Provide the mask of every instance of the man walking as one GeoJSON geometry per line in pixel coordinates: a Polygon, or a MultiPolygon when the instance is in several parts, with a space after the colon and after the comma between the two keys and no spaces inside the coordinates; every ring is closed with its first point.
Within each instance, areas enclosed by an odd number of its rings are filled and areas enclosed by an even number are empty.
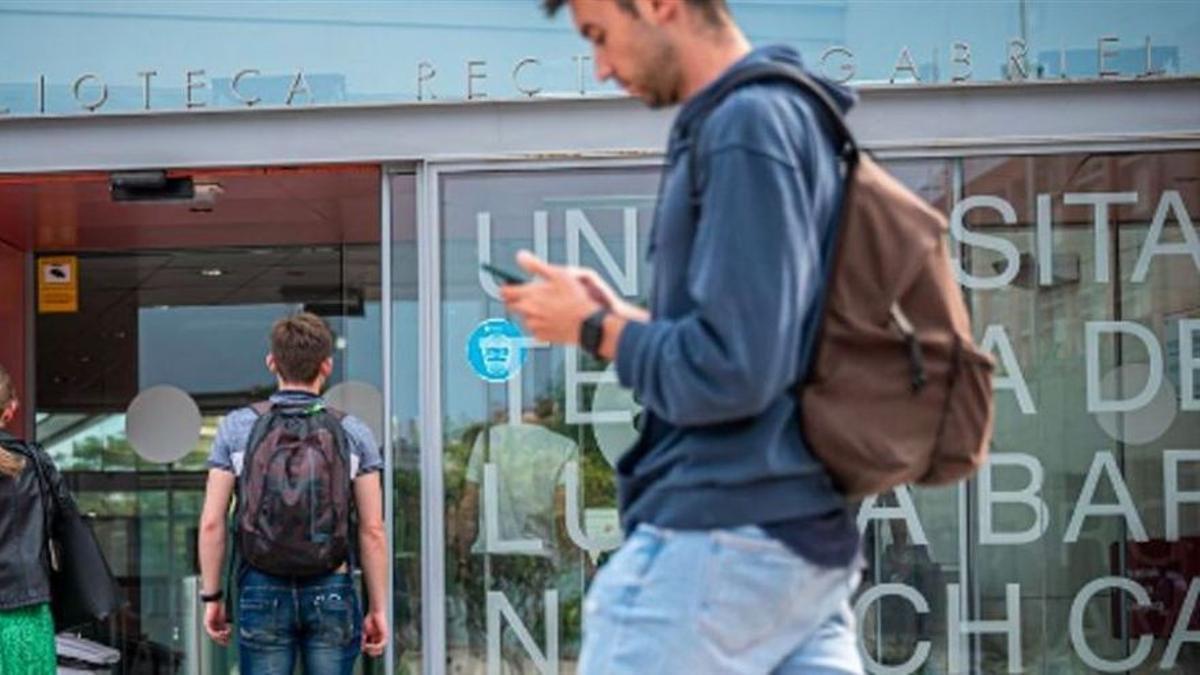
{"type": "Polygon", "coordinates": [[[379,657],[389,636],[386,609],[386,543],[379,472],[383,463],[370,429],[360,420],[328,408],[319,395],[332,370],[333,336],[324,322],[314,314],[302,313],[277,321],[271,331],[267,368],[277,377],[278,391],[267,401],[233,411],[222,420],[212,447],[205,501],[200,523],[199,551],[206,631],[218,644],[227,645],[230,638],[221,583],[221,568],[226,550],[226,521],[232,496],[237,489],[233,552],[237,565],[237,626],[241,673],[292,673],[298,658],[306,675],[350,675],[360,650],[379,657]],[[352,580],[353,569],[361,565],[366,580],[368,607],[364,621],[352,580]]]}
{"type": "MultiPolygon", "coordinates": [[[[503,299],[538,339],[580,347],[615,364],[621,383],[634,390],[646,410],[640,437],[617,465],[625,543],[595,578],[587,602],[581,673],[861,673],[849,599],[858,582],[860,536],[848,505],[803,440],[793,388],[807,372],[802,352],[814,334],[825,277],[821,253],[836,224],[843,189],[838,155],[818,105],[791,83],[765,80],[726,90],[741,69],[772,61],[800,68],[799,54],[783,46],[752,50],[722,0],[543,0],[550,15],[569,3],[577,29],[593,46],[597,79],[611,79],[653,107],[683,103],[671,133],[649,255],[655,272],[648,311],[625,302],[592,271],[557,267],[522,251],[517,261],[538,280],[503,288],[503,299]]],[[[841,88],[823,83],[832,98],[847,109],[853,98],[841,88]]]]}

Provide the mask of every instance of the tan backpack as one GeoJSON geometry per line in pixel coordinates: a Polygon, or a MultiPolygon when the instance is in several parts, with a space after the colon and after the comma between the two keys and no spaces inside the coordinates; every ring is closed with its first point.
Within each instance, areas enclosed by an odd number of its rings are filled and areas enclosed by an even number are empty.
{"type": "MultiPolygon", "coordinates": [[[[974,345],[965,301],[953,274],[945,240],[947,219],[858,149],[838,107],[804,71],[778,63],[760,63],[742,69],[713,98],[714,105],[733,89],[755,81],[778,80],[793,82],[825,108],[824,118],[843,141],[845,184],[839,229],[830,234],[825,256],[827,281],[815,343],[806,347],[810,365],[806,381],[797,386],[803,430],[811,451],[822,461],[841,490],[852,500],[877,494],[901,484],[942,485],[967,478],[986,460],[993,423],[991,358],[974,345]]],[[[698,204],[697,159],[691,152],[691,171],[694,203],[698,204]]]]}

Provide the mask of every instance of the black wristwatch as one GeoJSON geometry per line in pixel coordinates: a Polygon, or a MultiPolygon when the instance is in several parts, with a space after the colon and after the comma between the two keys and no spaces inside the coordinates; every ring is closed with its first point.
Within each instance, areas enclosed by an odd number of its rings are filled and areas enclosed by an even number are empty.
{"type": "Polygon", "coordinates": [[[609,309],[601,308],[586,318],[580,326],[580,345],[583,350],[595,358],[601,359],[599,352],[604,336],[604,328],[603,323],[605,318],[609,313],[609,309]]]}
{"type": "Polygon", "coordinates": [[[223,590],[218,590],[208,594],[201,592],[199,594],[199,598],[202,603],[212,603],[221,601],[223,598],[223,590]]]}

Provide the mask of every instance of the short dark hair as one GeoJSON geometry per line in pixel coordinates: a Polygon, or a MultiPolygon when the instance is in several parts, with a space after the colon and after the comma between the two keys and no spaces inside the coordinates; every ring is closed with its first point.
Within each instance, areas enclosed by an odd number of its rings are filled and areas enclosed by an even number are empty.
{"type": "Polygon", "coordinates": [[[278,374],[286,383],[312,383],[317,379],[322,363],[333,353],[333,334],[322,318],[307,312],[301,312],[291,316],[277,320],[272,327],[270,338],[270,351],[274,359],[278,374]]]}
{"type": "MultiPolygon", "coordinates": [[[[569,0],[542,0],[542,7],[548,17],[554,17],[569,0]]],[[[637,10],[633,0],[614,0],[620,8],[636,16],[637,10]]]]}
{"type": "MultiPolygon", "coordinates": [[[[713,24],[719,24],[722,20],[722,15],[728,12],[726,0],[686,0],[687,4],[701,10],[708,21],[713,24]]],[[[554,17],[562,7],[567,4],[568,0],[541,0],[542,6],[547,16],[554,17]]],[[[634,0],[612,0],[622,9],[634,16],[639,16],[634,0]]]]}

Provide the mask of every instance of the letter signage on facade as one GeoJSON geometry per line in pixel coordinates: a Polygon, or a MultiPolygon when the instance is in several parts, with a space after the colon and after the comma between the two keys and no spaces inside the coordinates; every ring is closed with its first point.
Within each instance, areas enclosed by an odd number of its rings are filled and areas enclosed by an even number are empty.
{"type": "MultiPolygon", "coordinates": [[[[32,103],[26,108],[0,107],[0,116],[29,116],[67,113],[116,111],[125,98],[110,99],[107,78],[115,85],[124,78],[135,78],[141,90],[140,110],[149,111],[180,107],[177,92],[182,91],[182,108],[188,110],[235,106],[286,107],[345,102],[341,86],[320,93],[310,86],[310,75],[303,71],[265,72],[244,63],[219,74],[205,67],[171,73],[159,65],[152,65],[126,73],[83,72],[63,81],[47,81],[46,73],[29,72],[32,103]],[[282,80],[281,86],[253,95],[244,90],[247,77],[282,80]],[[68,101],[53,91],[47,108],[47,87],[57,90],[64,86],[72,98],[68,101]],[[229,79],[211,79],[216,74],[229,79]],[[154,96],[157,87],[163,95],[154,96]]],[[[502,81],[511,93],[488,93],[489,59],[475,58],[455,63],[440,63],[425,58],[395,72],[406,74],[395,83],[396,91],[406,91],[410,101],[443,99],[435,90],[435,80],[444,83],[443,94],[447,99],[464,101],[508,97],[526,99],[547,96],[588,96],[592,57],[588,53],[569,56],[528,55],[498,64],[510,74],[502,81]],[[450,83],[438,76],[439,64],[464,76],[450,83]],[[414,66],[416,73],[415,83],[409,79],[414,66]],[[555,60],[563,62],[561,68],[550,65],[555,60]],[[555,73],[562,82],[552,82],[555,73]]],[[[821,74],[837,82],[885,81],[902,86],[934,84],[944,81],[955,84],[977,81],[973,44],[957,38],[933,50],[932,57],[899,41],[884,72],[861,72],[855,50],[845,45],[826,45],[807,56],[821,74]]],[[[1129,72],[1118,70],[1120,40],[1116,37],[1102,34],[1094,40],[1094,72],[1067,73],[1066,48],[1058,48],[1058,74],[1043,75],[1042,64],[1030,63],[1036,46],[1014,36],[996,45],[1003,49],[1002,79],[1016,83],[1037,78],[1142,79],[1167,75],[1161,63],[1155,65],[1152,36],[1147,35],[1136,50],[1144,52],[1144,65],[1129,72]]]]}

